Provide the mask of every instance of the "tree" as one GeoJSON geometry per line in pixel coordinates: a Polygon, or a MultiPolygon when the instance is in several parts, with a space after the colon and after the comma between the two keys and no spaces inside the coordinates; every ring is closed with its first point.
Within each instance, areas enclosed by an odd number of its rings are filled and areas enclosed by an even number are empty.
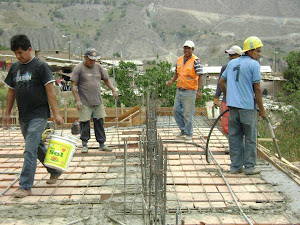
{"type": "MultiPolygon", "coordinates": [[[[288,64],[288,68],[284,72],[284,76],[287,81],[284,85],[284,89],[288,91],[288,95],[280,93],[278,96],[280,110],[271,112],[273,116],[271,118],[275,119],[277,123],[281,123],[279,124],[274,131],[277,139],[281,141],[278,142],[279,148],[284,158],[293,161],[299,161],[300,155],[300,135],[299,137],[300,131],[300,85],[300,52],[293,51],[289,53],[286,60],[288,64]]],[[[269,132],[265,132],[267,125],[262,123],[259,127],[259,133],[265,136],[270,135],[269,132]]],[[[274,145],[270,143],[263,144],[269,149],[275,151],[274,145]]]]}
{"type": "MultiPolygon", "coordinates": [[[[135,106],[140,103],[139,102],[139,98],[135,91],[133,80],[134,82],[134,77],[137,76],[137,68],[135,64],[130,62],[125,63],[124,61],[120,61],[119,66],[118,68],[111,68],[109,71],[109,77],[113,77],[114,75],[117,86],[119,94],[119,101],[118,99],[119,106],[122,102],[125,106],[130,107],[135,106]]],[[[114,102],[112,96],[105,96],[111,101],[109,102],[114,102]]]]}
{"type": "MultiPolygon", "coordinates": [[[[119,106],[121,102],[128,107],[145,104],[146,93],[148,92],[156,97],[156,105],[159,107],[173,107],[177,87],[175,83],[169,87],[166,86],[166,81],[171,79],[175,73],[172,70],[172,65],[166,61],[162,61],[156,62],[154,59],[153,64],[153,67],[146,70],[144,74],[139,73],[135,64],[130,62],[126,63],[122,60],[119,64],[119,68],[109,69],[109,74],[112,78],[115,72],[115,78],[117,86],[119,93],[119,106]]],[[[209,89],[203,89],[203,97],[201,101],[196,101],[196,106],[203,106],[205,102],[213,98],[209,93],[209,89]]],[[[104,96],[110,101],[109,105],[111,106],[115,105],[112,96],[104,96]]]]}
{"type": "Polygon", "coordinates": [[[120,58],[122,56],[117,52],[112,55],[116,58],[120,58]]]}
{"type": "Polygon", "coordinates": [[[167,62],[163,61],[161,61],[157,63],[151,68],[146,70],[145,74],[142,76],[137,77],[135,83],[139,91],[139,92],[143,94],[143,96],[146,96],[146,92],[150,92],[150,94],[154,94],[156,98],[158,107],[159,106],[172,106],[173,104],[176,90],[176,86],[174,85],[168,88],[166,85],[166,81],[170,79],[173,75],[175,73],[171,71],[171,64],[167,62]]]}
{"type": "Polygon", "coordinates": [[[287,81],[284,86],[284,88],[288,91],[293,92],[297,90],[300,90],[300,52],[293,51],[289,53],[286,60],[288,64],[288,68],[284,71],[284,78],[288,80],[287,81]]]}

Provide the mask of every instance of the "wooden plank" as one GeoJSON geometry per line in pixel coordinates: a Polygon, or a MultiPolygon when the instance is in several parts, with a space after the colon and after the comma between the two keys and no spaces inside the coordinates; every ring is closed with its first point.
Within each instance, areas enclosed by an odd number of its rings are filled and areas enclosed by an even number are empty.
{"type": "MultiPolygon", "coordinates": [[[[273,142],[273,139],[271,138],[258,138],[258,141],[261,142],[273,142]]],[[[278,142],[277,138],[276,141],[278,142]]]]}
{"type": "MultiPolygon", "coordinates": [[[[118,121],[121,121],[126,118],[130,115],[134,113],[140,109],[140,106],[138,105],[128,111],[124,113],[123,114],[118,116],[118,121]]],[[[112,120],[112,122],[116,121],[116,118],[112,120]]]]}
{"type": "MultiPolygon", "coordinates": [[[[120,127],[130,127],[131,125],[132,124],[128,121],[126,122],[119,122],[118,125],[120,127]]],[[[116,127],[117,123],[116,125],[116,122],[105,122],[104,125],[105,128],[110,127],[116,127]]]]}
{"type": "MultiPolygon", "coordinates": [[[[300,185],[300,181],[299,176],[298,176],[287,171],[278,163],[279,159],[276,158],[268,155],[268,151],[270,151],[261,145],[259,143],[258,146],[258,155],[262,158],[270,162],[277,168],[286,174],[294,181],[299,185],[300,185]]],[[[289,167],[286,164],[282,166],[286,166],[289,167]]]]}
{"type": "Polygon", "coordinates": [[[139,111],[140,110],[136,111],[125,118],[120,121],[121,122],[125,122],[125,120],[130,119],[131,119],[136,116],[139,115],[139,111]]]}

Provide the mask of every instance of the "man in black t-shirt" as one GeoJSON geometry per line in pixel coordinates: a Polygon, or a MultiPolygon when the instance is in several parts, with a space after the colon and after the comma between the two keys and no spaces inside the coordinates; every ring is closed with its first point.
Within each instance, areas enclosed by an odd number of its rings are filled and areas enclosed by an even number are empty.
{"type": "MultiPolygon", "coordinates": [[[[63,118],[59,115],[56,97],[53,85],[54,80],[52,72],[48,65],[43,61],[33,56],[30,42],[26,35],[16,35],[11,38],[11,49],[15,54],[18,60],[11,67],[5,80],[5,82],[9,87],[7,94],[7,103],[4,122],[6,127],[9,127],[10,115],[15,99],[16,99],[19,112],[19,119],[22,133],[25,139],[24,161],[20,179],[20,185],[18,189],[14,194],[15,197],[19,198],[31,195],[31,189],[33,185],[37,162],[37,158],[43,163],[47,150],[41,138],[41,137],[50,114],[49,103],[53,112],[54,120],[59,124],[63,124],[63,118]]],[[[46,167],[48,172],[51,174],[50,179],[46,181],[49,184],[54,184],[62,173],[60,171],[46,167]]]]}

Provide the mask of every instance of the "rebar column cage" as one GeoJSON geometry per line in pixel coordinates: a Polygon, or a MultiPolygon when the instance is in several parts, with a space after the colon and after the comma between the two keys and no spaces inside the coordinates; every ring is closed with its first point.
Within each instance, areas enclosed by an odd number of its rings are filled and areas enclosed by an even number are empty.
{"type": "Polygon", "coordinates": [[[155,96],[150,96],[147,92],[146,107],[146,133],[143,133],[140,139],[140,146],[143,146],[143,154],[141,157],[142,177],[144,204],[143,204],[145,211],[144,216],[148,219],[144,220],[151,224],[165,224],[166,206],[166,198],[167,154],[167,150],[163,148],[163,144],[162,140],[158,137],[157,126],[157,108],[155,102],[155,96]]]}

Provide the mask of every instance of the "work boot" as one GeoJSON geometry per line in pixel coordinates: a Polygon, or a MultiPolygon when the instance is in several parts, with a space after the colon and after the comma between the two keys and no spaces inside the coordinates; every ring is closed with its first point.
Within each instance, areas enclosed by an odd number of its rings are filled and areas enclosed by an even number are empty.
{"type": "Polygon", "coordinates": [[[260,174],[261,170],[257,168],[255,168],[250,172],[246,172],[245,170],[245,175],[251,175],[260,174]]]}
{"type": "Polygon", "coordinates": [[[193,135],[186,135],[184,139],[187,140],[192,140],[193,139],[193,135]]]}
{"type": "Polygon", "coordinates": [[[245,169],[241,168],[237,170],[232,170],[231,168],[230,172],[232,174],[239,174],[243,172],[244,170],[245,169]]]}
{"type": "Polygon", "coordinates": [[[87,146],[83,146],[81,150],[81,153],[88,153],[88,147],[87,146]]]}
{"type": "Polygon", "coordinates": [[[99,151],[113,152],[112,151],[112,149],[105,145],[101,147],[99,147],[99,151]]]}
{"type": "Polygon", "coordinates": [[[224,153],[228,155],[229,153],[229,149],[230,148],[226,147],[224,152],[226,152],[224,153]]]}
{"type": "Polygon", "coordinates": [[[182,129],[181,132],[176,135],[177,139],[178,138],[185,136],[185,133],[182,129]]]}
{"type": "Polygon", "coordinates": [[[46,183],[49,184],[55,184],[60,176],[61,176],[61,174],[57,175],[52,175],[51,173],[50,177],[51,178],[47,180],[46,183]]]}
{"type": "Polygon", "coordinates": [[[25,190],[27,189],[19,189],[21,188],[17,189],[18,190],[14,192],[13,195],[15,198],[22,198],[32,195],[31,189],[25,190]]]}

